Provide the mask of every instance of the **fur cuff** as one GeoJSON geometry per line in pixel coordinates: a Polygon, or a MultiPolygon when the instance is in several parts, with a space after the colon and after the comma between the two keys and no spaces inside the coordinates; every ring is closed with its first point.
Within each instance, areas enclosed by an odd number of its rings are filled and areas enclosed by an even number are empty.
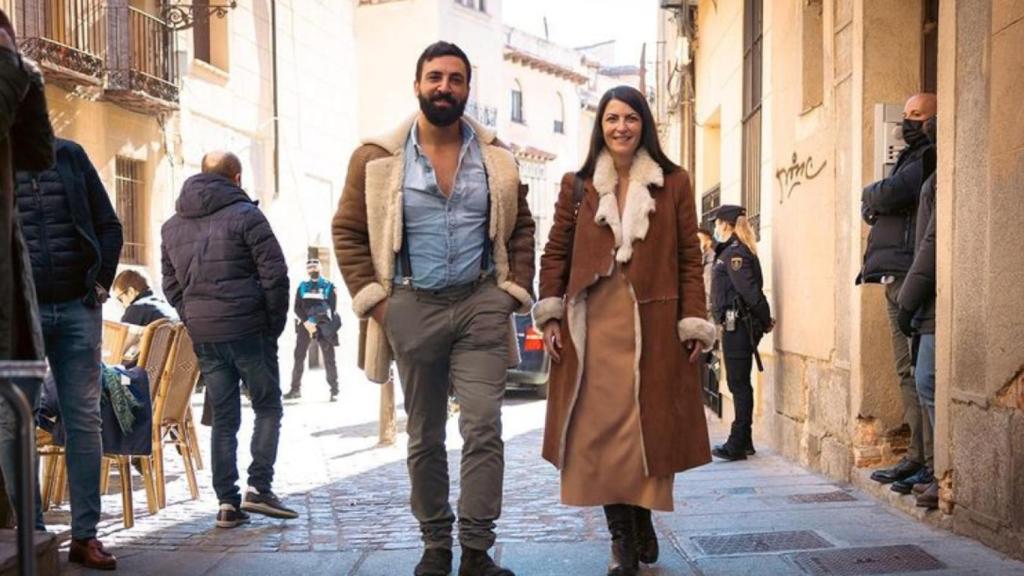
{"type": "Polygon", "coordinates": [[[562,298],[556,297],[549,297],[541,300],[534,306],[532,310],[534,325],[537,329],[542,329],[545,324],[551,320],[562,320],[564,313],[564,303],[562,298]]]}
{"type": "Polygon", "coordinates": [[[685,342],[691,340],[698,340],[702,345],[702,352],[710,352],[713,347],[717,337],[717,332],[714,324],[702,318],[696,317],[689,317],[681,319],[677,325],[678,335],[681,342],[685,342]]]}
{"type": "Polygon", "coordinates": [[[524,288],[510,281],[505,281],[498,286],[520,302],[520,307],[514,312],[517,314],[529,314],[534,301],[529,292],[524,288]]]}
{"type": "Polygon", "coordinates": [[[388,297],[388,292],[381,283],[373,282],[361,289],[352,299],[352,309],[358,318],[364,319],[375,306],[388,297]]]}

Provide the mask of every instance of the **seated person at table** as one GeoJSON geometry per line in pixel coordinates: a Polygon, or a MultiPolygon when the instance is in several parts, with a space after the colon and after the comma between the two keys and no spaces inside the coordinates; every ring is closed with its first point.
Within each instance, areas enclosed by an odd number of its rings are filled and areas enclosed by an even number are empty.
{"type": "MultiPolygon", "coordinates": [[[[125,310],[120,322],[137,327],[144,327],[153,322],[163,319],[178,321],[178,314],[171,305],[162,298],[154,294],[147,279],[138,271],[127,269],[118,274],[112,285],[112,294],[125,310]]],[[[137,360],[142,329],[132,328],[124,347],[123,364],[127,367],[134,365],[137,360]]]]}

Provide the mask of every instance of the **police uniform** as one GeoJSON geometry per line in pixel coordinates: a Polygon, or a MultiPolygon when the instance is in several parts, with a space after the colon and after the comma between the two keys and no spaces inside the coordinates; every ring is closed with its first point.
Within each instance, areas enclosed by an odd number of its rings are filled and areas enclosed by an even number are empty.
{"type": "Polygon", "coordinates": [[[300,282],[295,298],[294,311],[297,317],[295,322],[296,334],[296,343],[291,388],[285,398],[296,398],[300,396],[301,381],[309,346],[315,340],[320,347],[333,402],[338,393],[338,378],[334,347],[339,345],[338,332],[340,328],[340,320],[336,312],[336,292],[333,283],[321,277],[300,282]],[[316,323],[316,331],[311,335],[305,326],[305,322],[316,323]]]}
{"type": "MultiPolygon", "coordinates": [[[[712,306],[714,321],[722,327],[722,347],[726,365],[728,387],[733,396],[735,415],[729,439],[725,445],[716,447],[714,455],[730,460],[741,459],[754,453],[751,430],[754,404],[751,376],[755,351],[758,343],[772,322],[770,308],[763,292],[763,275],[758,257],[735,235],[716,246],[716,257],[712,272],[712,306]]],[[[724,206],[719,209],[718,218],[734,222],[737,217],[745,213],[741,207],[724,206]]]]}

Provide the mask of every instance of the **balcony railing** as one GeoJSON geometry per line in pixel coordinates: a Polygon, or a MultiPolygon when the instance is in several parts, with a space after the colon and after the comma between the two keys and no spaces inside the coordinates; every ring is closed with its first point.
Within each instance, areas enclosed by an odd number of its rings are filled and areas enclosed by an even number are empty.
{"type": "Polygon", "coordinates": [[[112,39],[108,60],[107,96],[130,108],[148,111],[177,108],[179,75],[176,58],[176,35],[164,20],[132,7],[110,9],[110,27],[112,39]]]}
{"type": "Polygon", "coordinates": [[[107,42],[106,9],[102,0],[7,0],[14,12],[13,20],[20,35],[20,44],[24,53],[41,64],[50,80],[77,84],[99,84],[103,74],[107,42]]]}

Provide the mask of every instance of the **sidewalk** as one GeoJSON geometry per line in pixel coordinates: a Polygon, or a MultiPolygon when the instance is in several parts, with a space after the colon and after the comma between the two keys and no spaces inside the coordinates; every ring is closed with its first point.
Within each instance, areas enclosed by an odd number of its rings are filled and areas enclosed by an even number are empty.
{"type": "MultiPolygon", "coordinates": [[[[346,387],[337,404],[326,403],[326,385],[311,378],[301,401],[286,405],[275,490],[303,515],[292,523],[256,517],[250,526],[223,531],[212,526],[216,505],[209,479],[209,464],[200,474],[201,501],[189,501],[178,461],[169,454],[169,506],[154,517],[146,517],[143,492],[136,493],[136,527],[125,531],[119,521],[119,495],[105,496],[101,538],[119,557],[119,573],[153,575],[295,575],[403,576],[411,574],[420,553],[418,531],[407,507],[408,489],[404,459],[404,434],[396,447],[376,448],[376,388],[364,385],[346,387]]],[[[1024,563],[1009,560],[975,542],[929,526],[887,508],[860,491],[825,480],[765,450],[747,462],[717,463],[677,476],[677,511],[654,515],[663,547],[660,564],[642,571],[646,575],[858,575],[863,574],[1024,575],[1024,563]]],[[[509,400],[504,411],[507,454],[504,512],[498,528],[497,559],[521,576],[604,575],[608,553],[607,537],[600,509],[571,509],[558,505],[558,472],[538,458],[545,405],[526,396],[509,400]]],[[[459,435],[453,418],[449,427],[449,458],[452,463],[453,503],[457,493],[459,435]]],[[[246,446],[252,415],[246,414],[240,445],[246,446]]],[[[66,575],[91,573],[64,563],[66,575]]],[[[200,426],[205,456],[209,429],[200,426]]],[[[248,457],[242,454],[239,463],[243,476],[248,457]]],[[[716,437],[725,431],[716,424],[716,437]]]]}

